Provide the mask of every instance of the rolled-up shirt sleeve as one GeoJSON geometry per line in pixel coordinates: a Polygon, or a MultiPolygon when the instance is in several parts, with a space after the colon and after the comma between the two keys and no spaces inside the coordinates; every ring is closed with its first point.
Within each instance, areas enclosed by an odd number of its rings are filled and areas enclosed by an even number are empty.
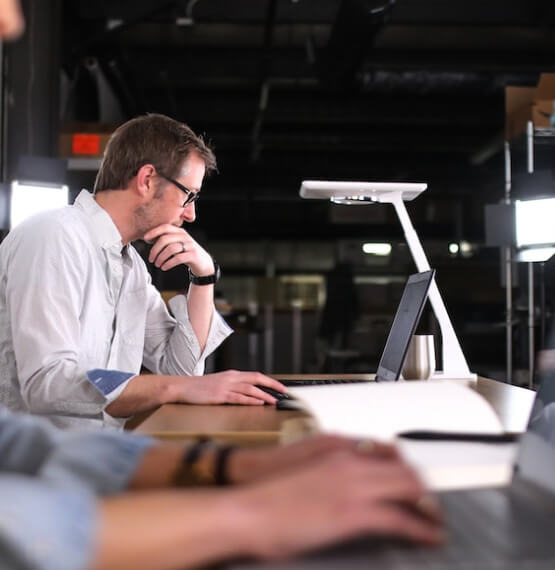
{"type": "Polygon", "coordinates": [[[82,486],[100,495],[108,495],[124,491],[129,485],[146,450],[155,444],[151,438],[135,436],[123,433],[107,432],[88,432],[80,434],[70,434],[63,440],[62,444],[53,449],[41,466],[39,474],[43,479],[63,484],[67,486],[82,486]]]}
{"type": "Polygon", "coordinates": [[[81,487],[65,488],[61,485],[22,475],[8,474],[0,474],[0,568],[14,570],[80,570],[90,567],[93,558],[98,524],[97,502],[95,495],[81,487]]]}
{"type": "Polygon", "coordinates": [[[0,406],[0,472],[7,472],[39,477],[49,481],[80,485],[100,495],[106,495],[122,491],[127,488],[144,454],[155,442],[150,437],[106,431],[60,431],[41,418],[11,412],[0,406]]]}
{"type": "Polygon", "coordinates": [[[170,300],[169,305],[173,315],[171,316],[158,292],[153,287],[149,296],[149,311],[146,325],[145,344],[145,364],[151,371],[159,374],[180,375],[203,375],[206,358],[233,332],[215,308],[213,310],[209,332],[204,350],[201,349],[189,319],[186,295],[177,295],[170,300]]]}

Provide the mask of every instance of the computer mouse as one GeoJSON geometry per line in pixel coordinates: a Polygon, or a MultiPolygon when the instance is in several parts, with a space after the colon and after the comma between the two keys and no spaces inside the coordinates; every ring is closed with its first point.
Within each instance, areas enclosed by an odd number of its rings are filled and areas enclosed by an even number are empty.
{"type": "Polygon", "coordinates": [[[299,401],[289,396],[289,398],[287,399],[278,400],[276,403],[276,410],[304,410],[303,404],[299,401]]]}
{"type": "Polygon", "coordinates": [[[289,399],[290,397],[289,395],[278,391],[272,388],[266,386],[260,385],[255,385],[257,388],[276,398],[279,402],[279,400],[289,399]]]}

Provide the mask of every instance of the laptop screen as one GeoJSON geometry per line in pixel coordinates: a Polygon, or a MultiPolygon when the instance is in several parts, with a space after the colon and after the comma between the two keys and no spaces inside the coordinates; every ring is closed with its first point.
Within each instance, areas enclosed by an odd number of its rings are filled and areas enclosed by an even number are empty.
{"type": "Polygon", "coordinates": [[[515,475],[532,482],[555,493],[555,349],[541,351],[538,358],[539,368],[536,378],[539,385],[526,432],[521,437],[515,471],[515,475]]]}
{"type": "Polygon", "coordinates": [[[411,275],[406,284],[395,316],[385,346],[376,374],[376,381],[394,381],[399,379],[401,371],[410,341],[420,318],[435,271],[430,270],[425,272],[411,275]]]}

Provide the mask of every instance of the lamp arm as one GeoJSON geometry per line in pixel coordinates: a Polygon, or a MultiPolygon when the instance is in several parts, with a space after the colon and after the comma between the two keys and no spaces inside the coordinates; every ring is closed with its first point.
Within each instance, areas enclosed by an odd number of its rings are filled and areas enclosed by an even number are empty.
{"type": "MultiPolygon", "coordinates": [[[[471,373],[446,308],[434,278],[431,284],[428,295],[430,301],[441,330],[442,345],[443,376],[457,378],[476,378],[475,374],[471,373]]],[[[412,224],[400,192],[396,192],[389,195],[385,201],[393,203],[414,261],[419,272],[430,270],[430,266],[420,240],[412,224]]]]}

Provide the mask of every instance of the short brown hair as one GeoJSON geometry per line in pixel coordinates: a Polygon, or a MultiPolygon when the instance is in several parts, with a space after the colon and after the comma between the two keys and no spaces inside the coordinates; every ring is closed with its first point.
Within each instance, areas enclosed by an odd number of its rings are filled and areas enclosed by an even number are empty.
{"type": "Polygon", "coordinates": [[[195,152],[204,160],[207,175],[217,168],[214,152],[201,136],[196,135],[187,125],[160,114],[149,114],[129,120],[114,131],[107,144],[100,168],[97,174],[94,187],[95,192],[125,188],[143,165],[152,163],[165,176],[176,177],[191,152],[195,152]]]}

